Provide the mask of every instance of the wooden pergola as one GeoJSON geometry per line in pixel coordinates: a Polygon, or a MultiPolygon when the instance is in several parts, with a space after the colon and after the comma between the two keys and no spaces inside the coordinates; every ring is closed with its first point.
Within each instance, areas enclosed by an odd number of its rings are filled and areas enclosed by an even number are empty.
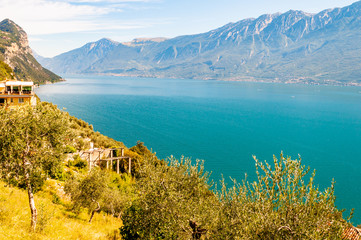
{"type": "Polygon", "coordinates": [[[124,156],[124,148],[109,148],[107,149],[92,149],[88,151],[84,151],[81,156],[85,155],[83,154],[89,154],[86,158],[87,162],[88,162],[89,170],[90,171],[92,167],[98,165],[101,161],[105,161],[106,163],[106,169],[108,169],[113,166],[113,161],[116,161],[116,171],[119,175],[120,171],[120,160],[124,159],[128,159],[129,164],[128,167],[128,173],[131,174],[131,158],[127,156],[124,156]],[[122,151],[121,152],[121,156],[116,156],[115,151],[117,151],[118,150],[122,151]],[[104,156],[105,153],[108,156],[105,158],[102,158],[102,154],[104,156]],[[92,159],[92,156],[96,158],[92,159]],[[108,150],[110,152],[107,154],[108,150]]]}

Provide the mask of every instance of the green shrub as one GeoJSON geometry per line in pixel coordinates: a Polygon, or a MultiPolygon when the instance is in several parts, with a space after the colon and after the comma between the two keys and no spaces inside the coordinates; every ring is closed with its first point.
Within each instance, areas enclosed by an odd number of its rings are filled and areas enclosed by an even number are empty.
{"type": "Polygon", "coordinates": [[[87,161],[81,158],[79,158],[81,157],[77,154],[73,156],[73,160],[68,161],[68,165],[69,167],[74,166],[80,169],[85,169],[87,166],[87,161]]]}
{"type": "Polygon", "coordinates": [[[79,175],[68,180],[65,185],[64,190],[69,194],[70,194],[73,205],[73,209],[77,212],[82,208],[87,208],[93,214],[95,212],[103,211],[116,217],[119,217],[125,209],[129,207],[134,196],[133,183],[130,177],[126,176],[121,176],[113,172],[107,171],[103,171],[97,168],[93,168],[91,171],[84,175],[79,175]]]}
{"type": "Polygon", "coordinates": [[[191,164],[189,159],[182,159],[178,161],[172,158],[168,160],[168,164],[160,164],[154,161],[146,161],[142,164],[137,177],[135,185],[139,194],[122,216],[123,226],[120,230],[124,239],[271,239],[341,239],[342,231],[349,225],[342,217],[342,211],[335,207],[334,184],[321,192],[314,183],[315,171],[309,176],[309,180],[305,179],[308,175],[309,169],[302,165],[300,159],[293,160],[281,154],[280,160],[274,157],[274,164],[263,163],[254,158],[256,165],[257,181],[253,182],[243,181],[241,185],[235,182],[233,187],[228,188],[223,180],[220,190],[210,191],[211,186],[207,181],[207,174],[203,172],[203,166],[199,161],[195,166],[191,164]]]}
{"type": "Polygon", "coordinates": [[[216,196],[210,189],[211,185],[208,181],[208,174],[204,172],[203,163],[198,161],[196,165],[192,165],[190,159],[183,158],[179,161],[173,158],[169,158],[167,164],[159,164],[155,159],[144,161],[138,173],[138,178],[135,185],[139,193],[138,198],[133,201],[131,206],[126,210],[122,217],[123,225],[121,232],[123,239],[192,239],[197,230],[202,229],[212,229],[212,226],[217,218],[217,211],[219,203],[216,196]],[[196,230],[192,229],[190,225],[190,220],[198,226],[196,230]]]}
{"type": "Polygon", "coordinates": [[[76,150],[73,146],[67,145],[65,151],[65,153],[75,153],[76,151],[76,150]]]}
{"type": "Polygon", "coordinates": [[[82,138],[78,138],[80,139],[77,139],[77,148],[78,150],[82,150],[85,149],[86,145],[86,143],[82,138]]]}

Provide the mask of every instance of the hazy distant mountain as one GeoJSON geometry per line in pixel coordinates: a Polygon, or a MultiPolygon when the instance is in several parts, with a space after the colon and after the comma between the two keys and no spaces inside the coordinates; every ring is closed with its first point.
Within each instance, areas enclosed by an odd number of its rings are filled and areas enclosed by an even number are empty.
{"type": "Polygon", "coordinates": [[[85,69],[94,64],[99,60],[104,58],[107,54],[115,49],[120,44],[109,39],[104,38],[94,43],[89,43],[80,48],[71,51],[56,57],[52,58],[46,58],[44,59],[38,58],[39,62],[41,62],[43,66],[47,67],[51,67],[53,72],[60,73],[77,73],[81,69],[85,69]]]}
{"type": "Polygon", "coordinates": [[[61,77],[60,77],[46,69],[42,67],[32,55],[32,51],[29,46],[28,43],[27,35],[22,28],[17,25],[9,19],[6,19],[0,22],[0,61],[2,61],[9,65],[14,72],[17,79],[24,79],[31,80],[37,83],[55,82],[61,80],[61,77]]]}
{"type": "Polygon", "coordinates": [[[289,11],[285,13],[267,14],[255,19],[245,19],[202,34],[183,36],[170,39],[137,39],[130,43],[119,43],[106,39],[102,39],[97,42],[89,43],[82,47],[46,60],[38,59],[45,66],[57,73],[95,73],[116,74],[130,76],[171,77],[180,78],[227,79],[249,79],[269,81],[302,81],[323,83],[328,82],[361,82],[361,1],[346,7],[325,10],[317,14],[311,14],[300,11],[289,11]]]}

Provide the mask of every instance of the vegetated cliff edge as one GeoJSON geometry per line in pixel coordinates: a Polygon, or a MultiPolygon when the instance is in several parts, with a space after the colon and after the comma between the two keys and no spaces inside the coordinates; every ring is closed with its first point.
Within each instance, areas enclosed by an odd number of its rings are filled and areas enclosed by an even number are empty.
{"type": "Polygon", "coordinates": [[[33,81],[34,83],[41,84],[60,81],[62,80],[62,78],[45,68],[43,68],[33,56],[32,51],[29,46],[28,41],[27,35],[23,29],[12,21],[8,19],[6,19],[0,22],[0,61],[4,62],[10,66],[14,72],[14,77],[17,79],[24,79],[33,81]]]}
{"type": "Polygon", "coordinates": [[[320,84],[361,84],[361,64],[361,2],[357,2],[351,5],[341,8],[328,9],[315,14],[291,10],[285,13],[265,14],[256,19],[245,19],[235,23],[230,23],[217,29],[204,33],[194,35],[182,36],[170,39],[137,39],[129,43],[120,43],[105,39],[86,44],[82,47],[57,56],[53,58],[39,60],[44,66],[57,73],[111,74],[116,75],[150,77],[189,78],[262,81],[273,82],[302,82],[320,84]]]}

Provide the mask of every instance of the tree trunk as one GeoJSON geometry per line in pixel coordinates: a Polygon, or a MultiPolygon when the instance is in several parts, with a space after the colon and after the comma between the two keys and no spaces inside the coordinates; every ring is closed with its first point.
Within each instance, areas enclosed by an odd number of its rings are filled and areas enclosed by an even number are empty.
{"type": "Polygon", "coordinates": [[[89,220],[89,222],[90,224],[92,220],[96,211],[97,213],[101,208],[100,209],[100,204],[94,200],[92,199],[93,202],[96,202],[98,207],[92,211],[91,216],[89,220]]]}
{"type": "Polygon", "coordinates": [[[33,193],[31,183],[30,176],[28,168],[25,167],[25,179],[27,187],[29,200],[29,204],[31,212],[31,226],[34,231],[35,231],[36,227],[37,219],[37,210],[35,206],[34,196],[33,193]]]}

